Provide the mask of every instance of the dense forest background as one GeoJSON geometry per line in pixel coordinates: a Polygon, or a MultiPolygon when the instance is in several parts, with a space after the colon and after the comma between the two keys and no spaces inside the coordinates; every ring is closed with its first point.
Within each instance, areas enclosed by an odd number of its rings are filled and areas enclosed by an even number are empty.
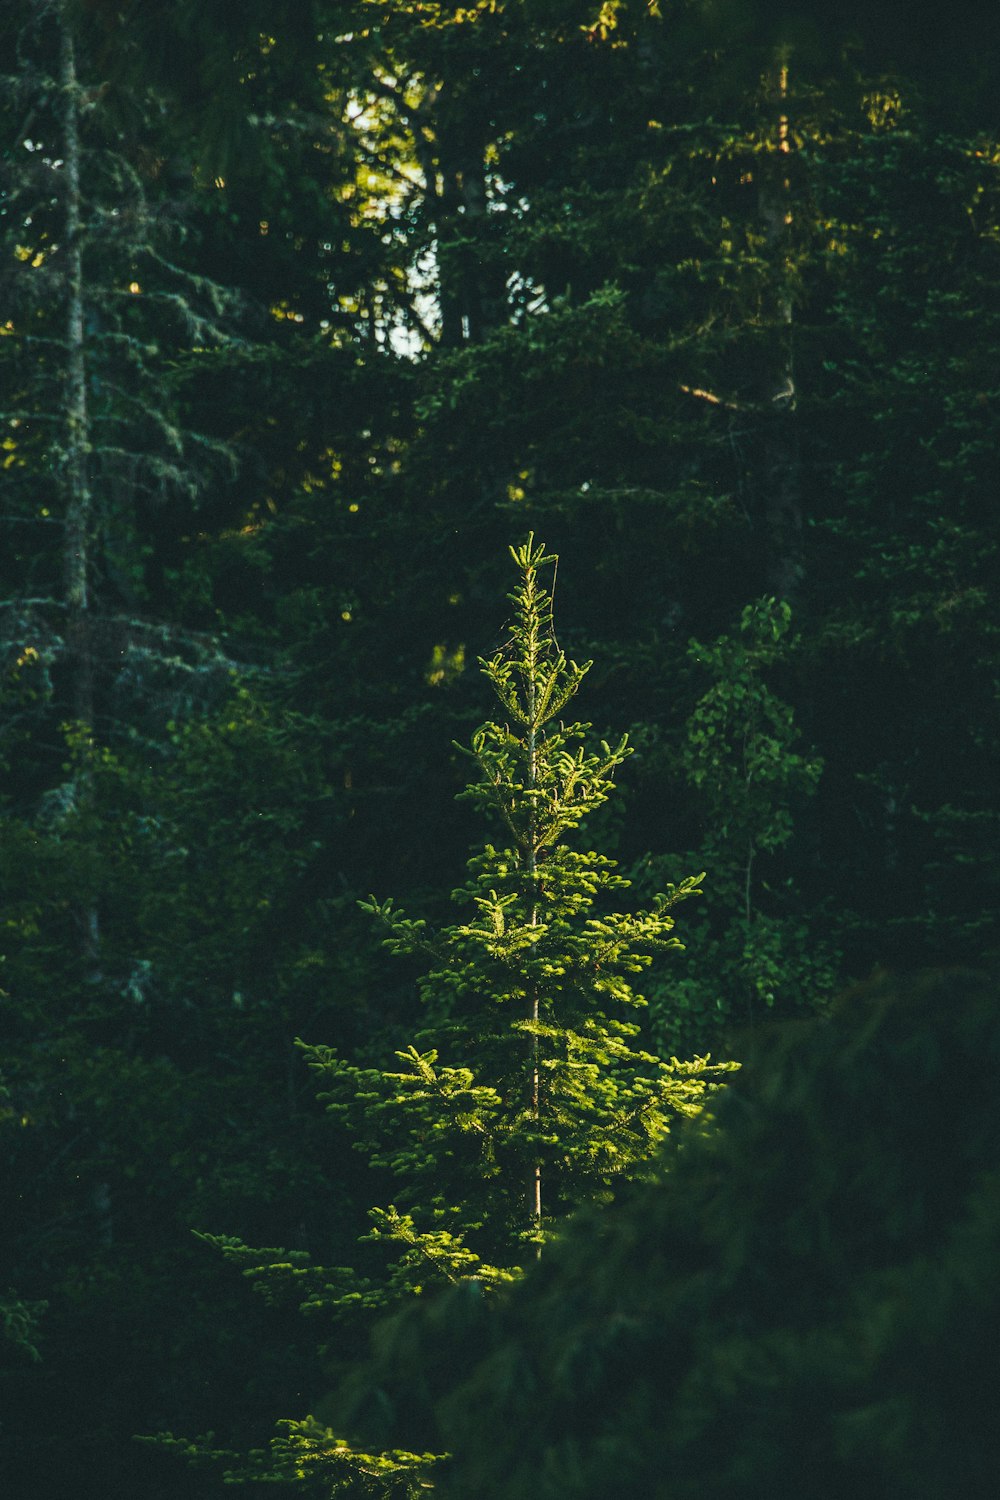
{"type": "Polygon", "coordinates": [[[467,7],[385,0],[176,0],[165,7],[94,0],[11,0],[3,7],[0,106],[0,953],[0,1478],[11,1500],[214,1497],[223,1481],[132,1435],[215,1431],[235,1452],[266,1443],[275,1420],[317,1409],[344,1359],[278,1298],[261,1299],[218,1251],[219,1237],[350,1262],[377,1176],[324,1108],[295,1039],[334,1046],[355,1068],[377,1067],[408,1041],[418,1013],[417,964],[387,952],[362,901],[374,892],[439,925],[482,829],[459,748],[496,707],[476,661],[495,651],[509,613],[510,546],[534,531],[557,557],[557,640],[571,659],[594,659],[577,706],[600,739],[631,738],[613,797],[587,817],[587,843],[616,860],[638,905],[704,869],[704,895],[677,911],[683,944],[644,975],[646,1044],[661,1055],[743,1058],[780,1024],[822,1015],[841,988],[873,972],[992,962],[999,952],[998,436],[1000,432],[1000,13],[990,6],[686,0],[482,0],[467,7]]]}

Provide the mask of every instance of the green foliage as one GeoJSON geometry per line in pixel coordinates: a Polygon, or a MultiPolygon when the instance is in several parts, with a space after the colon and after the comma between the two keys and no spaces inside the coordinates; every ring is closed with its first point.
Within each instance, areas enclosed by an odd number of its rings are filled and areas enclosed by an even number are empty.
{"type": "Polygon", "coordinates": [[[324,1496],[350,1496],[373,1500],[417,1500],[432,1487],[426,1476],[437,1462],[437,1455],[396,1450],[369,1454],[352,1447],[313,1417],[280,1423],[282,1431],[267,1448],[243,1454],[217,1447],[211,1435],[191,1441],[164,1434],[139,1440],[203,1468],[223,1465],[225,1484],[297,1484],[299,1494],[304,1487],[324,1496]]]}
{"type": "Polygon", "coordinates": [[[790,748],[796,737],[792,712],[761,679],[761,670],[775,664],[790,627],[791,611],[789,604],[766,598],[742,611],[739,638],[723,637],[708,647],[692,641],[689,651],[693,659],[716,679],[689,717],[681,765],[689,784],[701,793],[708,820],[718,836],[769,854],[784,845],[793,834],[789,803],[796,793],[809,796],[820,778],[822,762],[793,753],[790,748]]]}
{"type": "MultiPolygon", "coordinates": [[[[514,1280],[569,1212],[584,1202],[607,1199],[614,1184],[640,1176],[674,1120],[695,1117],[735,1064],[660,1059],[642,1046],[639,1015],[646,1003],[632,985],[658,952],[676,950],[673,907],[700,892],[698,876],[667,889],[646,911],[614,911],[608,901],[629,887],[610,858],[572,847],[571,837],[612,792],[614,772],[628,754],[627,742],[588,749],[588,725],[561,719],[590,667],[569,661],[555,640],[551,594],[540,585],[539,570],[556,562],[531,537],[511,554],[520,576],[506,642],[481,666],[506,718],[489,722],[473,735],[470,753],[479,775],[464,794],[493,819],[507,842],[488,845],[468,862],[469,881],[453,895],[470,917],[430,936],[424,921],[405,918],[390,901],[366,903],[392,952],[429,957],[432,965],[420,982],[424,1021],[416,1044],[396,1052],[399,1068],[360,1067],[329,1047],[309,1046],[305,1053],[324,1086],[323,1098],[374,1168],[396,1185],[396,1203],[372,1210],[369,1239],[382,1254],[381,1279],[322,1269],[280,1252],[272,1258],[231,1239],[219,1244],[269,1296],[290,1284],[306,1310],[351,1316],[444,1285],[473,1285],[478,1295],[514,1280]]],[[[277,1451],[277,1463],[324,1474],[335,1492],[344,1467],[358,1483],[381,1479],[386,1494],[412,1464],[424,1484],[424,1469],[412,1454],[388,1453],[376,1461],[311,1422],[293,1425],[277,1451]]]]}
{"type": "MultiPolygon", "coordinates": [[[[789,637],[792,611],[787,603],[765,598],[743,609],[738,636],[724,635],[708,646],[692,640],[687,653],[700,683],[708,673],[712,683],[694,704],[673,767],[691,791],[704,835],[695,857],[707,866],[711,879],[707,913],[692,920],[700,963],[678,976],[654,1011],[662,1039],[700,1037],[727,1023],[751,1023],[772,1008],[783,1015],[817,1008],[835,987],[836,959],[819,924],[794,911],[792,881],[779,857],[794,838],[796,813],[817,791],[824,764],[819,757],[804,755],[795,748],[800,736],[791,707],[775,691],[770,681],[797,646],[789,637]]],[[[640,880],[656,879],[670,861],[649,854],[639,867],[640,880]]]]}
{"type": "MultiPolygon", "coordinates": [[[[109,1475],[149,1500],[171,1500],[178,1482],[168,1457],[128,1445],[132,1430],[220,1428],[241,1451],[359,1358],[369,1312],[409,1286],[466,1277],[468,1254],[501,1277],[533,1252],[523,1172],[542,1158],[546,1214],[612,1190],[649,1144],[633,1120],[613,1158],[603,1052],[646,1098],[660,1067],[635,1056],[742,1049],[739,1026],[813,1011],[840,981],[880,963],[947,963],[999,951],[997,690],[998,184],[995,18],[918,26],[915,4],[502,0],[466,8],[305,0],[119,7],[104,0],[10,1],[0,15],[5,77],[0,96],[0,767],[4,1065],[18,1127],[5,1131],[0,1285],[25,1304],[49,1299],[40,1364],[13,1349],[9,1427],[25,1433],[0,1490],[102,1497],[109,1475]],[[490,650],[509,537],[534,527],[558,553],[566,657],[596,661],[584,684],[594,733],[566,742],[554,775],[567,812],[628,727],[631,756],[619,790],[541,851],[559,887],[539,894],[537,947],[566,972],[540,976],[568,1019],[530,1017],[509,973],[533,954],[530,905],[514,864],[472,867],[458,908],[447,900],[485,810],[495,857],[525,855],[489,780],[525,729],[505,706],[479,748],[481,794],[458,802],[481,679],[465,665],[490,650]],[[685,908],[688,957],[638,972],[613,962],[606,991],[580,983],[582,933],[656,937],[655,894],[704,867],[705,894],[685,908]],[[321,1377],[309,1323],[298,1337],[188,1230],[290,1251],[247,1255],[275,1300],[344,1311],[321,1377]],[[90,628],[68,628],[70,447],[88,471],[90,628]],[[579,1141],[588,1118],[605,1144],[563,1159],[524,1106],[525,1061],[537,1041],[540,1076],[579,1141]],[[332,1039],[367,1103],[344,1080],[333,1125],[317,1111],[295,1035],[332,1039]],[[90,451],[67,434],[69,350],[84,364],[90,451]],[[466,1035],[480,972],[492,1007],[481,1059],[466,1035]],[[590,1034],[580,1020],[589,1004],[640,1034],[590,1034]],[[440,1144],[449,1181],[407,1199],[440,1144]],[[67,321],[75,251],[80,251],[82,343],[67,321]],[[367,923],[358,896],[395,892],[399,909],[367,923]],[[450,1213],[499,1189],[507,1218],[450,1213]],[[65,150],[71,102],[78,117],[80,193],[65,150]],[[64,35],[73,38],[76,87],[58,83],[64,35]],[[378,949],[371,927],[399,942],[402,960],[378,949]],[[479,1069],[508,1057],[510,1087],[479,1069]],[[359,1246],[369,1202],[388,1206],[359,1246]],[[611,992],[642,989],[645,1010],[611,992]]],[[[429,1426],[400,1435],[389,1418],[370,1444],[422,1452],[429,1426]]],[[[209,1469],[184,1484],[215,1494],[209,1469]]]]}
{"type": "MultiPolygon", "coordinates": [[[[273,1338],[273,1319],[191,1238],[190,1225],[233,1230],[264,1244],[316,1239],[336,1246],[348,1189],[335,1183],[313,1131],[323,1123],[291,1044],[294,1033],[328,1012],[332,972],[360,975],[348,912],[336,958],[322,944],[330,913],[309,897],[319,819],[327,809],[321,740],[273,701],[261,679],[235,688],[213,713],[159,725],[151,712],[113,750],[70,728],[60,783],[39,807],[7,812],[0,865],[3,919],[5,1067],[12,1113],[3,1137],[2,1193],[9,1208],[0,1245],[0,1289],[12,1284],[22,1305],[48,1300],[40,1365],[13,1366],[8,1421],[19,1428],[44,1406],[66,1408],[66,1442],[29,1457],[23,1444],[6,1444],[0,1469],[11,1494],[23,1493],[30,1467],[41,1492],[58,1492],[71,1446],[85,1472],[101,1471],[108,1445],[120,1445],[119,1472],[150,1496],[174,1490],[172,1464],[126,1440],[173,1420],[195,1431],[206,1425],[204,1369],[215,1364],[214,1385],[234,1379],[235,1437],[249,1443],[255,1425],[318,1363],[309,1336],[273,1338]],[[81,944],[77,913],[82,896],[97,907],[101,943],[97,961],[81,944]],[[224,1310],[229,1327],[207,1342],[205,1330],[224,1310]],[[88,796],[78,796],[81,764],[88,769],[88,796]],[[101,1380],[85,1378],[92,1360],[100,1359],[101,1380]],[[275,1060],[284,1058],[285,1073],[275,1088],[275,1060]]],[[[200,1497],[217,1479],[208,1472],[191,1493],[200,1497]]]]}
{"type": "Polygon", "coordinates": [[[47,1305],[43,1303],[27,1304],[11,1293],[0,1299],[0,1330],[5,1340],[32,1360],[37,1361],[41,1356],[35,1343],[37,1324],[47,1305]]]}
{"type": "MultiPolygon", "coordinates": [[[[0,1334],[8,1347],[0,1350],[0,1357],[9,1353],[11,1344],[21,1356],[33,1361],[39,1360],[40,1354],[36,1343],[38,1324],[47,1307],[45,1302],[27,1303],[11,1291],[0,1296],[0,1334]]],[[[17,1119],[11,1107],[9,1090],[5,1086],[0,1075],[0,1131],[4,1136],[7,1130],[23,1128],[25,1121],[17,1119]]]]}
{"type": "Polygon", "coordinates": [[[389,1401],[416,1387],[422,1420],[455,1455],[440,1479],[440,1494],[502,1500],[652,1495],[667,1500],[859,1495],[928,1500],[949,1492],[984,1498],[993,1488],[997,1450],[992,1380],[1000,1310],[995,1269],[1000,1240],[999,1115],[992,1079],[1000,1049],[995,979],[956,970],[907,980],[881,979],[841,999],[831,1018],[774,1029],[716,1108],[714,1129],[681,1132],[665,1148],[658,1179],[623,1192],[613,1206],[582,1214],[536,1270],[499,1299],[487,1321],[456,1292],[397,1321],[383,1333],[376,1378],[389,1401]]]}
{"type": "Polygon", "coordinates": [[[408,1214],[380,1220],[375,1236],[412,1242],[409,1258],[421,1279],[444,1247],[437,1237],[445,1226],[453,1259],[446,1274],[472,1272],[466,1240],[484,1242],[491,1260],[519,1263],[519,1244],[544,1238],[544,1224],[641,1165],[676,1115],[697,1112],[707,1086],[727,1068],[707,1061],[663,1063],[636,1043],[644,1000],[632,987],[657,952],[676,948],[673,907],[700,892],[699,877],[688,878],[658,897],[649,911],[609,911],[608,896],[629,886],[607,857],[573,848],[568,838],[609,796],[628,743],[587,748],[587,725],[561,719],[590,667],[569,661],[555,641],[551,598],[539,583],[539,569],[554,562],[531,538],[512,554],[520,575],[507,642],[481,666],[506,719],[487,723],[474,734],[470,753],[479,775],[464,794],[491,817],[507,842],[488,845],[469,861],[469,881],[453,895],[471,917],[432,936],[388,902],[368,907],[386,929],[386,945],[394,952],[429,956],[433,964],[420,983],[425,1019],[417,1046],[398,1053],[402,1071],[357,1068],[327,1048],[309,1048],[309,1058],[324,1080],[332,1110],[348,1120],[362,1151],[400,1182],[400,1202],[428,1217],[432,1239],[424,1246],[408,1214]]]}

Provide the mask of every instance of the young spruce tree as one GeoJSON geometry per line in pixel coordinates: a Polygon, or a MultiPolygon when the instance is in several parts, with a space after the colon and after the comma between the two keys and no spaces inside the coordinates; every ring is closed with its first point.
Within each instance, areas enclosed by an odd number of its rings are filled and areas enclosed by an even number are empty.
{"type": "MultiPolygon", "coordinates": [[[[675,1117],[695,1115],[733,1063],[663,1061],[641,1047],[638,1015],[645,1003],[632,985],[658,952],[683,946],[673,934],[675,904],[699,892],[700,875],[670,887],[644,912],[614,912],[609,899],[629,885],[606,856],[573,848],[570,838],[612,792],[614,772],[630,752],[626,742],[588,748],[588,725],[561,720],[588,671],[560,651],[553,630],[552,597],[539,582],[539,570],[556,561],[532,537],[511,552],[520,575],[507,642],[482,665],[502,711],[475,734],[470,753],[479,775],[463,794],[481,806],[502,835],[469,861],[467,882],[453,894],[467,915],[435,936],[388,901],[368,903],[394,952],[425,955],[430,965],[420,985],[427,1025],[387,1069],[358,1067],[324,1045],[305,1048],[332,1111],[346,1120],[361,1151],[397,1185],[391,1205],[372,1209],[372,1238],[386,1250],[382,1278],[308,1266],[305,1256],[281,1253],[281,1265],[229,1238],[214,1242],[266,1287],[291,1275],[313,1310],[347,1314],[362,1308],[376,1311],[428,1287],[469,1280],[482,1292],[516,1277],[571,1209],[609,1196],[615,1182],[640,1174],[675,1117]]],[[[428,1487],[429,1456],[403,1452],[363,1454],[311,1417],[287,1426],[270,1456],[287,1477],[315,1477],[322,1494],[414,1494],[428,1487]]]]}

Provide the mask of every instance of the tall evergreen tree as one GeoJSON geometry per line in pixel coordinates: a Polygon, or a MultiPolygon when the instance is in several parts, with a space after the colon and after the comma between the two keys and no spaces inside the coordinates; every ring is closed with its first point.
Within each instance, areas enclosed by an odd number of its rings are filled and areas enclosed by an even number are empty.
{"type": "MultiPolygon", "coordinates": [[[[219,1299],[218,1269],[190,1237],[189,1223],[307,1245],[314,1227],[328,1244],[339,1195],[307,1145],[318,1112],[291,1041],[330,1005],[314,866],[338,827],[323,760],[326,738],[280,703],[269,667],[255,515],[276,469],[270,449],[248,464],[247,417],[271,371],[275,396],[293,386],[299,324],[287,302],[297,257],[273,211],[276,170],[263,181],[254,216],[226,201],[226,179],[204,171],[208,152],[180,123],[171,95],[114,51],[123,16],[98,5],[28,0],[4,8],[0,178],[0,393],[4,502],[0,519],[0,888],[3,966],[0,1024],[11,1112],[0,1166],[2,1327],[29,1341],[31,1308],[48,1298],[46,1357],[11,1376],[0,1440],[0,1486],[6,1494],[100,1494],[113,1465],[122,1485],[153,1497],[172,1484],[128,1438],[182,1408],[200,1426],[205,1323],[219,1299]],[[258,1169],[247,1171],[244,1149],[259,1125],[258,1169]],[[44,1437],[53,1408],[64,1413],[60,1443],[44,1437]],[[286,1059],[281,1087],[269,1081],[276,1055],[286,1059]]],[[[234,1405],[283,1401],[311,1356],[273,1343],[253,1386],[234,1391],[234,1405]]],[[[308,258],[311,336],[324,257],[308,258]]],[[[261,126],[277,156],[289,138],[261,126]]],[[[337,950],[358,974],[351,942],[337,950]]]]}
{"type": "Polygon", "coordinates": [[[59,708],[89,731],[108,722],[108,678],[130,650],[155,649],[157,622],[149,621],[151,535],[163,527],[161,511],[174,509],[177,530],[191,522],[191,503],[233,458],[232,447],[188,421],[176,375],[179,360],[197,350],[206,358],[246,333],[237,319],[241,301],[235,289],[203,273],[193,257],[194,182],[174,179],[160,155],[164,101],[139,88],[124,96],[109,86],[94,35],[72,3],[15,6],[3,21],[9,56],[20,65],[16,76],[5,79],[2,241],[6,322],[0,354],[5,374],[3,412],[8,505],[5,511],[5,640],[33,646],[48,665],[60,668],[59,708]]]}
{"type": "MultiPolygon", "coordinates": [[[[608,857],[574,846],[576,834],[612,793],[614,772],[629,753],[627,743],[587,745],[589,725],[562,720],[590,668],[568,660],[555,639],[551,594],[540,584],[539,570],[555,562],[531,537],[511,553],[520,576],[507,641],[482,666],[502,713],[474,735],[470,753],[479,775],[464,794],[486,813],[500,838],[470,860],[467,882],[454,893],[467,918],[431,936],[423,921],[407,919],[390,901],[369,904],[394,952],[431,960],[420,986],[424,1020],[414,1044],[397,1052],[395,1067],[360,1067],[327,1046],[306,1048],[332,1112],[343,1121],[373,1168],[395,1186],[393,1203],[372,1211],[371,1241],[385,1253],[381,1272],[318,1268],[299,1255],[273,1261],[233,1239],[216,1239],[221,1249],[273,1293],[287,1280],[310,1309],[340,1316],[380,1309],[437,1284],[465,1283],[480,1292],[516,1277],[575,1207],[608,1198],[616,1184],[640,1176],[675,1118],[695,1115],[734,1064],[660,1059],[643,1045],[641,1019],[645,1001],[633,986],[657,953],[677,949],[672,908],[700,892],[698,876],[668,888],[647,911],[613,910],[612,901],[630,885],[608,857]]],[[[382,1475],[387,1488],[426,1485],[425,1455],[396,1448],[379,1456],[360,1452],[312,1418],[292,1423],[273,1447],[279,1471],[291,1477],[309,1473],[334,1490],[346,1474],[360,1495],[371,1475],[382,1475]]]]}

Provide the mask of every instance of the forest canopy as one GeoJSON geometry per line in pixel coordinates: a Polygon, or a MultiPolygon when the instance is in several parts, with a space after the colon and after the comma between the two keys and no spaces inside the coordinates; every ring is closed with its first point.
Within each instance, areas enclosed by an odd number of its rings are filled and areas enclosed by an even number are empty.
{"type": "MultiPolygon", "coordinates": [[[[865,1007],[835,997],[867,976],[928,997],[916,971],[989,970],[997,957],[1000,816],[996,460],[1000,411],[1000,14],[979,6],[711,0],[201,1],[8,0],[0,20],[0,1482],[13,1500],[205,1499],[272,1450],[292,1482],[353,1496],[451,1480],[423,1459],[453,1446],[430,1295],[421,1256],[504,1312],[469,1339],[509,1361],[521,1305],[573,1324],[558,1288],[591,1225],[607,1250],[649,1218],[651,1304],[668,1310],[689,1284],[668,1219],[697,1162],[755,1085],[725,1067],[759,1057],[761,1151],[795,1090],[782,1062],[799,1028],[867,1068],[865,1007]],[[378,1373],[385,1312],[430,1364],[410,1411],[378,1373]],[[297,1477],[296,1456],[350,1425],[372,1467],[297,1477]],[[189,1469],[165,1446],[132,1441],[169,1430],[182,1450],[230,1457],[189,1469]],[[384,1278],[415,1304],[392,1313],[384,1278]],[[403,1256],[393,1284],[385,1239],[403,1256]]],[[[879,1494],[906,1493],[930,1409],[873,1361],[869,1412],[892,1411],[879,1494]]],[[[882,1161],[923,1202],[937,1160],[874,1112],[882,1161]]],[[[616,1387],[603,1462],[647,1461],[616,1387]]],[[[956,1037],[922,1010],[920,1055],[949,1057],[956,1037]]],[[[820,1071],[799,1098],[803,1120],[825,1118],[820,1071]]],[[[691,1185],[692,1244],[717,1209],[691,1185]]],[[[903,1085],[874,1066],[868,1088],[893,1100],[903,1085]]],[[[776,1151],[768,1179],[790,1190],[794,1166],[776,1151]]],[[[869,1451],[860,1416],[837,1452],[869,1451]]],[[[578,1455],[579,1490],[605,1471],[578,1455]]],[[[970,1088],[968,1131],[989,1130],[970,1088]]],[[[637,1380],[636,1411],[663,1393],[637,1380]]]]}

